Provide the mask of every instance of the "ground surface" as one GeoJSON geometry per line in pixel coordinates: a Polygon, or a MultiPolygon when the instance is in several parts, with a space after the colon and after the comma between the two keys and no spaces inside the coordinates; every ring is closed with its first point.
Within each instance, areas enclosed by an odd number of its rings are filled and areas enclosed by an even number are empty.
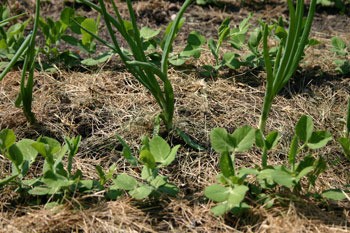
{"type": "MultiPolygon", "coordinates": [[[[61,207],[51,210],[26,203],[11,189],[2,191],[0,199],[0,232],[236,232],[348,232],[350,221],[350,202],[320,204],[309,199],[286,203],[267,209],[257,206],[243,216],[237,217],[229,215],[221,218],[214,217],[209,210],[214,205],[203,198],[203,189],[214,182],[217,172],[218,155],[211,150],[199,152],[182,144],[176,161],[166,172],[173,183],[180,187],[179,197],[159,202],[136,202],[124,196],[121,200],[105,202],[102,193],[74,198],[61,207]]],[[[101,69],[81,72],[67,71],[62,68],[57,74],[37,73],[33,110],[39,121],[39,126],[31,126],[27,124],[21,110],[13,107],[19,86],[20,72],[11,72],[0,84],[0,129],[7,128],[14,129],[18,137],[36,138],[41,135],[51,136],[61,141],[65,135],[82,135],[83,139],[75,164],[86,176],[97,178],[93,167],[98,164],[106,168],[116,162],[120,171],[132,172],[120,155],[120,146],[114,136],[117,132],[134,148],[138,147],[142,135],[152,133],[154,117],[160,110],[148,92],[137,83],[130,74],[111,65],[101,69]]],[[[321,41],[320,45],[308,49],[301,68],[286,89],[275,99],[267,128],[280,131],[283,136],[282,143],[276,149],[269,161],[280,164],[286,157],[288,146],[294,125],[303,113],[313,117],[316,128],[329,130],[337,139],[343,131],[346,102],[350,92],[350,77],[336,74],[333,63],[334,54],[330,52],[330,38],[337,35],[350,42],[350,22],[349,11],[341,15],[334,9],[318,8],[311,35],[321,41]]],[[[257,126],[264,93],[264,71],[249,70],[223,71],[217,79],[204,79],[198,76],[198,67],[214,59],[207,50],[200,59],[192,62],[193,66],[180,69],[170,68],[169,74],[175,90],[176,106],[175,125],[190,135],[197,141],[209,148],[209,131],[215,127],[224,127],[231,131],[244,124],[257,126]]],[[[286,4],[281,1],[264,3],[248,1],[243,5],[239,2],[226,0],[223,6],[191,6],[186,15],[187,21],[177,40],[180,48],[189,31],[197,30],[208,37],[215,37],[217,28],[224,18],[230,17],[236,25],[250,12],[254,12],[253,25],[260,18],[271,20],[287,13],[286,4]]],[[[350,182],[350,164],[342,155],[337,142],[332,142],[328,147],[320,152],[329,162],[329,168],[319,180],[315,189],[319,190],[340,187],[350,182]]],[[[180,7],[180,1],[136,1],[134,4],[140,24],[152,27],[163,27],[180,7]]],[[[248,153],[240,154],[237,159],[239,166],[249,166],[260,161],[260,152],[254,150],[248,153]]],[[[61,0],[43,4],[44,14],[56,17],[63,7],[61,0]]],[[[7,171],[7,164],[1,159],[1,174],[7,171]]],[[[168,142],[179,143],[177,138],[169,137],[168,142]]],[[[19,10],[24,9],[22,5],[18,5],[19,10]]]]}

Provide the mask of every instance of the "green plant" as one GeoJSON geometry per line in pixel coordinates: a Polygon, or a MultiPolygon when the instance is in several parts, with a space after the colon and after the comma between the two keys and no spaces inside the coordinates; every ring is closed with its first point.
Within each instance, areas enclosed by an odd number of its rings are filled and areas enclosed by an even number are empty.
{"type": "Polygon", "coordinates": [[[65,144],[61,145],[57,140],[47,137],[41,137],[36,141],[29,139],[22,139],[16,143],[16,137],[13,131],[8,129],[0,130],[0,153],[11,161],[12,170],[10,175],[0,180],[0,188],[5,185],[12,184],[16,186],[16,190],[21,193],[27,193],[34,196],[54,196],[62,201],[65,196],[73,194],[78,191],[81,192],[89,192],[93,190],[101,190],[104,185],[100,182],[83,179],[82,173],[79,169],[73,172],[73,159],[78,150],[81,138],[80,136],[71,138],[65,137],[65,144]],[[26,176],[30,170],[31,166],[36,160],[39,154],[44,157],[44,161],[41,174],[37,177],[28,180],[26,176]],[[67,154],[67,164],[65,167],[63,160],[67,154]]]}
{"type": "Polygon", "coordinates": [[[350,98],[348,99],[347,114],[345,126],[345,131],[344,136],[338,139],[338,141],[340,144],[343,150],[343,152],[346,158],[350,161],[350,98]]]}
{"type": "Polygon", "coordinates": [[[172,86],[167,74],[168,66],[168,59],[177,30],[183,14],[188,6],[191,4],[192,0],[186,0],[178,13],[176,18],[172,24],[166,37],[164,44],[160,67],[149,61],[146,56],[143,49],[142,39],[140,35],[140,31],[137,26],[135,14],[130,0],[126,0],[131,21],[131,22],[123,20],[115,3],[112,1],[113,10],[116,17],[113,17],[107,10],[104,1],[99,0],[100,7],[87,0],[83,0],[81,1],[99,12],[103,17],[113,43],[112,45],[97,35],[81,25],[82,28],[92,36],[110,48],[119,55],[126,67],[141,84],[148,89],[155,99],[162,110],[160,116],[165,124],[167,131],[170,131],[173,127],[174,103],[174,94],[172,86]],[[115,35],[113,27],[118,31],[128,44],[130,49],[129,53],[122,49],[115,35]]]}
{"type": "MultiPolygon", "coordinates": [[[[246,202],[252,198],[269,206],[273,204],[273,199],[277,198],[281,195],[294,195],[298,196],[302,195],[305,187],[308,193],[320,174],[326,169],[326,161],[320,156],[316,159],[311,151],[324,147],[333,137],[326,131],[313,131],[313,120],[307,116],[302,116],[298,122],[295,129],[295,134],[291,143],[288,155],[288,165],[277,165],[273,166],[267,164],[267,152],[276,146],[280,137],[277,132],[272,132],[264,139],[259,129],[256,130],[248,126],[245,126],[237,129],[231,134],[222,128],[213,129],[210,136],[213,149],[220,154],[220,168],[221,172],[218,176],[218,184],[211,185],[205,189],[205,196],[210,199],[219,203],[211,210],[216,215],[221,215],[230,211],[236,213],[250,207],[246,202]],[[260,167],[237,169],[235,165],[235,154],[239,152],[244,152],[248,150],[253,146],[254,142],[260,148],[266,151],[266,158],[263,158],[262,166],[260,167]],[[246,178],[249,176],[255,177],[255,182],[248,182],[246,178]],[[301,183],[301,180],[306,178],[309,184],[301,183]],[[297,157],[303,154],[308,154],[300,159],[297,157]],[[286,188],[287,193],[283,193],[282,187],[286,188]]],[[[333,197],[330,194],[328,198],[333,197]]]]}
{"type": "Polygon", "coordinates": [[[115,197],[115,194],[120,190],[128,191],[130,196],[138,200],[144,199],[153,196],[157,197],[162,194],[174,196],[178,193],[178,188],[174,185],[168,182],[168,177],[159,174],[159,170],[171,164],[175,159],[176,153],[180,146],[178,145],[172,148],[168,144],[165,140],[158,136],[155,136],[151,139],[144,137],[142,141],[142,146],[139,153],[139,159],[133,156],[130,147],[117,135],[118,140],[123,144],[123,155],[130,164],[136,166],[142,166],[140,181],[137,179],[125,173],[118,175],[113,181],[113,185],[109,188],[109,192],[112,197],[115,197]]]}
{"type": "Polygon", "coordinates": [[[229,44],[235,49],[241,49],[245,41],[246,35],[250,25],[248,22],[252,16],[251,14],[241,22],[237,28],[231,28],[230,21],[229,17],[223,21],[218,29],[218,37],[217,41],[212,38],[208,39],[208,44],[209,48],[215,59],[215,66],[209,65],[205,65],[202,67],[204,71],[201,72],[202,75],[208,77],[216,77],[217,73],[219,69],[225,66],[233,69],[237,69],[244,64],[239,58],[239,54],[232,52],[227,52],[223,54],[221,52],[221,48],[224,42],[228,41],[229,44]]]}
{"type": "Polygon", "coordinates": [[[1,154],[11,161],[12,164],[11,175],[8,176],[0,180],[0,187],[6,184],[13,183],[17,184],[21,187],[23,177],[28,173],[30,166],[35,160],[38,154],[38,152],[31,146],[35,141],[28,139],[23,139],[17,142],[16,141],[16,137],[13,130],[8,129],[4,129],[0,131],[0,154],[1,154]]]}
{"type": "MultiPolygon", "coordinates": [[[[6,27],[10,22],[25,15],[25,13],[13,16],[10,16],[10,11],[8,7],[7,8],[5,4],[0,6],[0,57],[1,61],[0,64],[0,70],[4,69],[9,65],[10,61],[15,55],[18,49],[22,47],[22,43],[24,43],[25,39],[24,33],[26,28],[30,21],[29,19],[23,22],[10,25],[7,29],[6,27]]],[[[23,57],[18,57],[15,63],[18,61],[23,61],[23,57]]]]}
{"type": "Polygon", "coordinates": [[[336,70],[342,74],[349,74],[350,72],[350,61],[348,58],[350,55],[350,50],[349,52],[350,47],[350,43],[348,46],[345,41],[338,37],[333,37],[331,41],[332,45],[332,52],[333,52],[338,56],[342,58],[340,59],[335,59],[333,63],[337,66],[336,70]]]}
{"type": "Polygon", "coordinates": [[[268,45],[267,41],[269,32],[269,28],[267,24],[264,25],[263,32],[263,51],[266,73],[267,71],[267,81],[263,107],[258,128],[264,133],[269,112],[270,111],[273,99],[286,84],[294,73],[299,63],[304,51],[305,46],[308,44],[308,38],[313,20],[315,10],[316,0],[312,0],[310,6],[308,15],[305,24],[303,19],[304,9],[304,0],[298,0],[295,8],[292,1],[288,0],[289,14],[290,21],[287,35],[281,39],[275,61],[273,66],[270,58],[268,45]]]}

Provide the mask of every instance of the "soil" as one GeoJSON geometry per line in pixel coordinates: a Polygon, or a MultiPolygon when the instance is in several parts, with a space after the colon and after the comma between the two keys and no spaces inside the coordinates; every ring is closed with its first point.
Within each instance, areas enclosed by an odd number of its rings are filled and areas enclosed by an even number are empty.
{"type": "MultiPolygon", "coordinates": [[[[309,197],[277,203],[269,209],[256,205],[241,216],[228,215],[219,218],[212,215],[209,209],[215,205],[203,197],[203,189],[214,182],[218,171],[218,154],[211,150],[209,137],[211,129],[222,126],[231,132],[242,124],[257,127],[265,90],[265,71],[257,69],[222,70],[217,79],[203,78],[198,75],[201,66],[214,61],[208,49],[200,58],[181,68],[170,67],[169,76],[174,87],[176,102],[174,124],[207,149],[203,151],[194,150],[173,134],[166,136],[171,145],[181,144],[176,161],[168,168],[163,171],[180,189],[180,194],[175,198],[137,202],[126,196],[115,201],[106,201],[101,193],[75,196],[64,204],[52,209],[26,201],[30,197],[20,197],[13,187],[7,187],[1,190],[0,203],[0,232],[301,232],[349,232],[350,216],[350,201],[321,203],[309,197]]],[[[121,146],[115,136],[116,132],[136,151],[140,144],[142,135],[152,135],[154,119],[160,110],[150,94],[116,60],[95,69],[68,70],[61,66],[57,73],[36,72],[33,110],[39,123],[35,125],[28,125],[22,111],[13,105],[19,90],[20,71],[11,71],[0,84],[0,129],[12,128],[18,137],[35,139],[42,135],[53,137],[62,142],[65,136],[82,135],[82,142],[73,166],[89,178],[98,178],[93,166],[98,165],[106,168],[115,163],[118,168],[117,173],[126,172],[137,177],[138,173],[127,164],[121,155],[121,146]]],[[[331,51],[331,37],[338,36],[350,42],[350,6],[341,14],[336,8],[318,6],[312,29],[312,36],[321,43],[307,49],[305,59],[288,85],[274,101],[267,125],[267,130],[277,130],[283,135],[281,142],[269,157],[269,163],[279,164],[287,160],[288,148],[295,124],[302,114],[308,114],[314,119],[316,129],[330,131],[335,139],[343,135],[346,106],[350,91],[350,76],[337,73],[333,61],[336,57],[331,51]]],[[[288,9],[284,1],[242,1],[227,0],[206,6],[192,5],[185,14],[186,22],[175,41],[176,49],[183,48],[190,31],[197,30],[208,38],[217,36],[217,28],[226,17],[231,17],[233,25],[237,25],[253,11],[252,28],[258,25],[259,18],[268,21],[276,20],[279,16],[288,17],[288,9]]],[[[350,182],[350,162],[343,156],[338,143],[334,139],[326,148],[316,152],[328,161],[328,168],[318,181],[313,191],[320,192],[327,189],[343,187],[350,182]]],[[[164,29],[184,1],[168,0],[132,1],[140,25],[164,29]]],[[[64,6],[70,6],[87,15],[96,16],[93,11],[73,1],[46,1],[42,7],[42,16],[57,18],[64,6]]],[[[261,162],[261,153],[257,149],[237,155],[237,166],[250,167],[261,162]]],[[[12,10],[20,12],[33,8],[33,2],[21,0],[10,3],[12,10]]],[[[1,177],[9,173],[9,163],[0,155],[1,177]]],[[[123,15],[127,14],[125,1],[117,3],[123,15]]],[[[108,39],[107,32],[101,25],[100,33],[108,39]]]]}

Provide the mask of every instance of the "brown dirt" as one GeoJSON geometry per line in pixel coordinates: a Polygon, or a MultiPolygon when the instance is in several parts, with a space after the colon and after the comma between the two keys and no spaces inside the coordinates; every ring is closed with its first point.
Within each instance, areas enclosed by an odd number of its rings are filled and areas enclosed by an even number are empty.
{"type": "MultiPolygon", "coordinates": [[[[31,205],[22,201],[11,187],[1,190],[0,205],[0,232],[349,232],[350,217],[350,205],[348,201],[340,202],[320,203],[308,198],[278,204],[269,210],[256,205],[247,213],[238,217],[228,215],[218,219],[209,212],[213,204],[203,198],[203,188],[213,183],[218,172],[218,155],[211,150],[198,152],[182,144],[175,163],[165,172],[180,189],[179,196],[170,200],[137,202],[125,197],[115,201],[105,202],[102,193],[74,197],[65,204],[49,210],[40,205],[31,205]]],[[[36,126],[28,126],[20,109],[14,108],[14,101],[18,92],[20,73],[14,70],[0,84],[0,129],[11,127],[19,138],[36,138],[42,134],[62,141],[64,136],[81,134],[83,139],[75,164],[89,178],[97,178],[93,165],[100,165],[106,168],[113,163],[117,163],[119,172],[134,173],[121,157],[119,144],[114,136],[117,132],[134,148],[139,148],[141,135],[152,133],[154,118],[160,110],[148,92],[134,80],[132,76],[122,69],[103,68],[96,71],[76,72],[62,70],[55,74],[36,72],[33,110],[39,122],[36,126]]],[[[308,49],[301,69],[283,92],[275,99],[267,126],[268,130],[278,130],[283,136],[282,141],[269,158],[271,163],[280,163],[286,159],[294,125],[302,114],[309,114],[314,120],[316,129],[327,129],[338,139],[344,127],[345,107],[350,91],[350,76],[337,75],[332,64],[334,56],[330,51],[330,38],[336,35],[350,42],[350,18],[348,14],[341,15],[326,11],[322,8],[317,11],[313,27],[313,34],[322,44],[308,49]]],[[[213,59],[207,50],[199,60],[192,62],[193,66],[180,69],[169,69],[169,76],[174,86],[176,102],[175,125],[209,148],[209,132],[215,127],[224,127],[231,131],[242,125],[257,126],[264,93],[264,72],[253,70],[223,71],[217,80],[203,79],[198,76],[198,67],[213,59]]],[[[187,21],[177,40],[181,47],[189,31],[198,30],[207,37],[215,37],[217,27],[225,17],[231,17],[236,25],[251,11],[255,12],[253,22],[260,18],[271,20],[283,13],[286,17],[287,9],[281,1],[270,1],[263,3],[248,1],[242,6],[239,1],[227,1],[224,6],[192,6],[186,14],[187,21]]],[[[325,149],[318,151],[329,163],[329,168],[318,181],[314,191],[342,187],[350,182],[350,164],[343,156],[337,143],[333,141],[325,149]]],[[[135,1],[135,8],[141,24],[153,27],[164,26],[180,6],[180,1],[135,1]]],[[[252,166],[261,160],[260,150],[237,155],[238,166],[252,166]]],[[[51,2],[43,5],[44,13],[53,17],[63,8],[62,3],[51,2]]],[[[9,165],[0,155],[1,175],[9,173],[9,165]]],[[[178,138],[169,137],[167,141],[177,144],[178,138]]]]}

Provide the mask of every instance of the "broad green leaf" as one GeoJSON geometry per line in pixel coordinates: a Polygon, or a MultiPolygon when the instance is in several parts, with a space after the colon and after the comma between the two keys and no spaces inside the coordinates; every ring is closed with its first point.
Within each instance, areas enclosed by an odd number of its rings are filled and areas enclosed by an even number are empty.
{"type": "Polygon", "coordinates": [[[33,142],[34,143],[36,142],[30,139],[23,139],[16,143],[16,145],[21,152],[22,152],[24,160],[28,161],[30,164],[34,162],[38,154],[37,150],[35,150],[32,146],[33,142]]]}
{"type": "Polygon", "coordinates": [[[322,196],[325,198],[330,199],[335,201],[339,201],[343,200],[347,198],[343,191],[339,189],[335,189],[331,190],[327,190],[322,193],[322,196]]]}
{"type": "Polygon", "coordinates": [[[140,31],[140,37],[146,40],[149,40],[156,36],[160,33],[160,29],[156,30],[154,30],[148,27],[142,27],[140,31]]]}
{"type": "Polygon", "coordinates": [[[257,174],[257,179],[261,186],[264,187],[265,187],[267,183],[267,185],[272,185],[274,184],[273,175],[275,171],[276,170],[270,169],[265,169],[261,171],[260,171],[258,175],[257,174]]]}
{"type": "Polygon", "coordinates": [[[278,184],[286,187],[291,189],[295,184],[295,178],[290,174],[285,171],[281,170],[275,170],[272,174],[273,180],[278,184]]]}
{"type": "MultiPolygon", "coordinates": [[[[86,18],[81,24],[81,26],[89,31],[94,34],[97,34],[98,30],[98,26],[94,19],[90,18],[86,18]]],[[[87,32],[83,29],[81,29],[82,37],[82,43],[83,45],[87,45],[91,43],[93,39],[93,37],[87,32]]]]}
{"type": "Polygon", "coordinates": [[[70,8],[71,7],[66,7],[66,9],[65,7],[61,13],[60,18],[63,23],[67,25],[71,25],[72,23],[72,19],[75,13],[74,9],[70,8]]]}
{"type": "Polygon", "coordinates": [[[307,175],[314,170],[314,167],[307,167],[305,168],[301,171],[300,172],[296,177],[297,182],[301,181],[299,180],[301,179],[307,175]]]}
{"type": "Polygon", "coordinates": [[[230,177],[235,175],[235,171],[234,164],[232,160],[229,152],[223,152],[222,154],[221,152],[220,163],[220,169],[222,173],[225,177],[230,177]]]}
{"type": "Polygon", "coordinates": [[[233,207],[238,206],[239,206],[242,201],[244,200],[246,193],[249,189],[247,186],[243,185],[241,185],[234,187],[234,188],[230,193],[227,200],[228,204],[233,207]]]}
{"type": "Polygon", "coordinates": [[[82,187],[87,189],[88,190],[92,190],[94,187],[94,180],[80,180],[80,184],[82,187]]]}
{"type": "Polygon", "coordinates": [[[267,150],[269,150],[275,147],[280,139],[281,138],[280,134],[276,131],[273,131],[271,132],[266,136],[265,143],[267,150]]]}
{"type": "Polygon", "coordinates": [[[113,180],[114,185],[115,183],[114,187],[117,187],[118,189],[127,190],[132,190],[136,188],[138,184],[137,180],[134,178],[126,174],[119,174],[116,179],[113,180]]]}
{"type": "Polygon", "coordinates": [[[55,194],[56,189],[54,188],[38,186],[33,188],[28,191],[29,194],[34,195],[40,196],[45,195],[55,194]]]}
{"type": "Polygon", "coordinates": [[[186,62],[187,58],[181,58],[176,56],[176,57],[169,58],[169,63],[175,66],[181,66],[186,62]]]}
{"type": "Polygon", "coordinates": [[[310,139],[308,141],[307,146],[311,149],[318,149],[324,147],[331,139],[332,141],[332,136],[329,132],[325,131],[315,131],[317,132],[313,132],[310,139]]]}
{"type": "Polygon", "coordinates": [[[255,133],[255,141],[256,145],[260,148],[264,148],[265,146],[265,141],[264,136],[260,129],[257,129],[255,133]]]}
{"type": "Polygon", "coordinates": [[[13,163],[17,166],[20,166],[22,164],[24,155],[23,154],[21,150],[17,145],[18,144],[14,144],[9,148],[8,153],[8,159],[10,159],[12,163],[13,163]]]}
{"type": "Polygon", "coordinates": [[[244,168],[240,169],[237,173],[238,173],[240,177],[242,177],[246,175],[258,175],[259,173],[260,172],[256,169],[250,168],[244,168]]]}
{"type": "Polygon", "coordinates": [[[192,46],[195,47],[199,47],[205,43],[206,42],[206,38],[200,34],[200,33],[196,31],[191,31],[187,39],[187,43],[192,46]]]}
{"type": "Polygon", "coordinates": [[[238,57],[238,54],[237,54],[233,52],[228,52],[223,55],[223,60],[226,66],[232,69],[236,69],[240,68],[240,67],[242,64],[243,63],[239,61],[237,57],[238,57]]]}
{"type": "Polygon", "coordinates": [[[223,215],[228,212],[232,209],[228,204],[226,201],[225,203],[221,203],[212,208],[211,207],[211,211],[215,216],[219,216],[223,215]]]}
{"type": "Polygon", "coordinates": [[[141,172],[141,178],[144,180],[150,181],[154,178],[153,173],[154,170],[153,169],[148,167],[149,166],[144,166],[141,172]]]}
{"type": "Polygon", "coordinates": [[[226,129],[222,128],[214,128],[211,132],[210,137],[211,145],[214,150],[219,153],[230,152],[234,150],[235,144],[233,140],[229,138],[226,129]]]}
{"type": "Polygon", "coordinates": [[[13,131],[14,130],[8,129],[4,129],[0,131],[0,150],[7,150],[12,145],[16,142],[16,137],[13,131]]]}
{"type": "Polygon", "coordinates": [[[167,178],[163,176],[158,176],[150,182],[151,185],[157,189],[162,186],[166,184],[167,182],[167,178]]]}
{"type": "Polygon", "coordinates": [[[242,152],[246,151],[252,147],[255,141],[255,129],[254,129],[249,126],[244,126],[235,130],[230,138],[234,138],[235,142],[235,151],[238,152],[242,152]]]}
{"type": "Polygon", "coordinates": [[[184,50],[180,53],[180,58],[178,59],[185,58],[193,57],[198,59],[200,57],[201,51],[203,49],[195,47],[194,47],[190,45],[187,45],[184,50]]]}
{"type": "Polygon", "coordinates": [[[175,160],[177,152],[180,147],[180,145],[176,145],[176,146],[172,148],[165,161],[163,162],[162,163],[163,166],[167,166],[173,162],[175,160]]]}
{"type": "Polygon", "coordinates": [[[164,193],[165,193],[171,196],[175,196],[177,195],[179,191],[178,187],[175,186],[175,185],[168,183],[167,183],[162,186],[158,188],[158,191],[164,193]]]}
{"type": "Polygon", "coordinates": [[[141,200],[146,198],[155,190],[150,186],[146,185],[142,185],[144,186],[141,186],[129,192],[129,193],[133,198],[137,200],[141,200]]]}
{"type": "Polygon", "coordinates": [[[164,139],[159,136],[156,136],[152,138],[149,143],[150,151],[155,160],[155,162],[160,163],[164,163],[169,155],[171,150],[170,146],[168,144],[164,139]]]}
{"type": "Polygon", "coordinates": [[[81,64],[88,66],[94,66],[99,65],[108,61],[112,56],[112,54],[108,52],[109,53],[105,53],[98,56],[94,58],[88,58],[81,61],[81,64]]]}
{"type": "Polygon", "coordinates": [[[143,150],[141,150],[140,155],[140,161],[147,166],[152,169],[156,167],[156,162],[153,156],[150,152],[149,150],[145,149],[143,150]]]}
{"type": "Polygon", "coordinates": [[[314,127],[312,119],[310,116],[303,115],[298,122],[296,126],[295,131],[300,140],[305,143],[308,142],[308,141],[312,135],[313,129],[314,127]]]}
{"type": "Polygon", "coordinates": [[[207,198],[216,202],[222,202],[227,201],[228,198],[230,194],[231,188],[225,187],[221,185],[217,184],[213,184],[205,188],[205,189],[204,193],[207,198]]]}

